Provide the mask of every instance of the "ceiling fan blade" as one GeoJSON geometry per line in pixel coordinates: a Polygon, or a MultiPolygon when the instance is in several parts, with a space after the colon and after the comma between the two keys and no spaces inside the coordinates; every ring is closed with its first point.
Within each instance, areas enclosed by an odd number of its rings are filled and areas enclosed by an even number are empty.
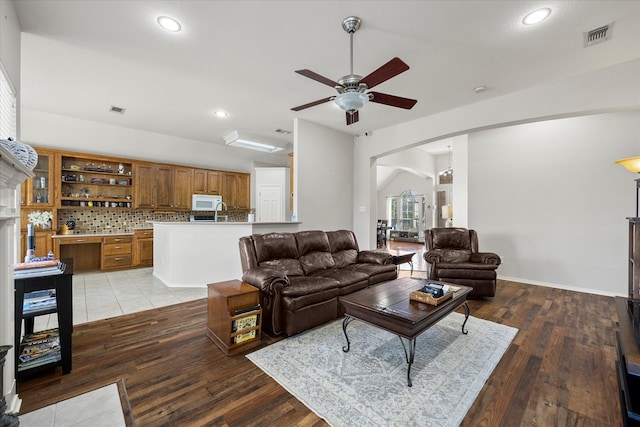
{"type": "Polygon", "coordinates": [[[349,125],[350,125],[359,121],[359,113],[360,112],[356,111],[352,113],[346,112],[346,124],[349,125]]]}
{"type": "Polygon", "coordinates": [[[296,70],[295,72],[306,77],[331,87],[341,86],[340,84],[332,80],[318,74],[310,70],[306,69],[296,70]]]}
{"type": "Polygon", "coordinates": [[[323,99],[317,100],[310,103],[291,108],[291,110],[296,111],[298,111],[311,107],[321,104],[325,102],[333,100],[335,97],[331,96],[333,97],[328,97],[323,99]]]}
{"type": "Polygon", "coordinates": [[[389,79],[396,76],[409,69],[409,66],[397,57],[395,57],[385,64],[362,79],[361,78],[360,83],[365,83],[369,89],[370,89],[389,79]]]}
{"type": "Polygon", "coordinates": [[[417,102],[417,100],[400,97],[377,92],[367,92],[374,97],[370,99],[370,102],[374,102],[405,109],[411,109],[417,102]]]}

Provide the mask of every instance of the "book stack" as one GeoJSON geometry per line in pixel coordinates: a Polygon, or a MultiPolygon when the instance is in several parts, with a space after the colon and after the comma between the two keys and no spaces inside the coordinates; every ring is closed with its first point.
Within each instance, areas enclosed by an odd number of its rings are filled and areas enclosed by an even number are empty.
{"type": "Polygon", "coordinates": [[[18,371],[24,370],[54,362],[61,360],[59,333],[58,329],[51,329],[26,335],[23,338],[20,348],[18,371]]]}
{"type": "Polygon", "coordinates": [[[23,315],[27,315],[46,310],[55,310],[57,306],[55,291],[52,289],[48,290],[37,291],[24,294],[23,311],[23,315]]]}
{"type": "Polygon", "coordinates": [[[67,266],[59,260],[50,260],[34,262],[29,262],[17,264],[14,268],[14,279],[21,279],[62,274],[67,266]]]}

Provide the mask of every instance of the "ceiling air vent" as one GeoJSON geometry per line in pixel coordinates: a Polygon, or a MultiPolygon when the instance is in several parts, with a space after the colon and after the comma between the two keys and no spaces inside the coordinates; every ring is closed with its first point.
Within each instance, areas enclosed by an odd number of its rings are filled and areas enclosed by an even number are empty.
{"type": "Polygon", "coordinates": [[[110,107],[109,111],[115,113],[124,114],[124,113],[126,109],[121,107],[111,106],[110,107]]]}
{"type": "Polygon", "coordinates": [[[605,41],[611,39],[611,30],[613,23],[594,29],[584,33],[584,47],[588,47],[605,41]]]}

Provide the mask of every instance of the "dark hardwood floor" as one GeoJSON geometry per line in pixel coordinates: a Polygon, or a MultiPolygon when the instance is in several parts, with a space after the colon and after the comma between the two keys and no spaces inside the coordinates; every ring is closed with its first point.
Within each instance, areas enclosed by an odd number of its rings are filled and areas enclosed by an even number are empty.
{"type": "MultiPolygon", "coordinates": [[[[205,426],[287,425],[320,426],[326,424],[241,354],[227,358],[206,336],[206,299],[74,326],[73,338],[73,371],[64,376],[58,368],[29,379],[19,380],[18,392],[23,401],[22,412],[28,412],[124,378],[134,417],[138,426],[205,426]]],[[[490,299],[472,300],[469,305],[473,316],[519,328],[519,332],[467,414],[462,426],[620,426],[621,420],[614,363],[616,359],[615,334],[617,316],[613,298],[504,281],[499,281],[497,297],[490,299]]],[[[277,340],[263,335],[263,346],[277,340]]]]}

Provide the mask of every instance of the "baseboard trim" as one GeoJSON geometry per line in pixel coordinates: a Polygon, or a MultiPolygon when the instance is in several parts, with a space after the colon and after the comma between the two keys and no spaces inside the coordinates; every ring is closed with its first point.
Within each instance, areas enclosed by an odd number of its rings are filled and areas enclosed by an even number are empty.
{"type": "Polygon", "coordinates": [[[498,279],[501,280],[509,281],[533,285],[554,288],[572,291],[592,294],[613,297],[617,296],[621,296],[625,297],[628,295],[618,293],[601,290],[571,286],[545,282],[535,281],[527,279],[513,277],[503,276],[498,275],[498,279]]]}

